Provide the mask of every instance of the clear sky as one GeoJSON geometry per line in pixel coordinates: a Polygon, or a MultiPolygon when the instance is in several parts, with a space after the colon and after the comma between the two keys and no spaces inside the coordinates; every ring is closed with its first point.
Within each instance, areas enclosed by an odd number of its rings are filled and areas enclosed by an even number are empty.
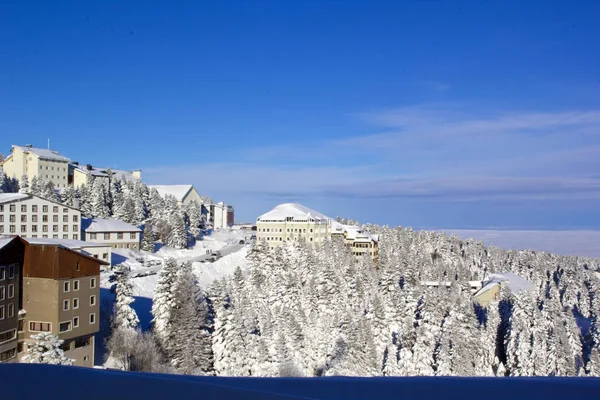
{"type": "Polygon", "coordinates": [[[352,217],[362,222],[444,228],[600,228],[600,1],[350,1],[56,1],[0,1],[0,151],[7,155],[12,144],[50,145],[75,161],[101,166],[143,170],[145,182],[156,184],[193,183],[201,192],[235,205],[237,221],[252,220],[280,202],[297,201],[328,214],[352,217]]]}

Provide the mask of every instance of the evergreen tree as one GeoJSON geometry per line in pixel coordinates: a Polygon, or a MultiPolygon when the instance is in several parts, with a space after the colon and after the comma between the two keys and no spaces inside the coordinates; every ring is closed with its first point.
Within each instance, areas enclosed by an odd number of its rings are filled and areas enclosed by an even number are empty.
{"type": "Polygon", "coordinates": [[[134,302],[133,295],[133,287],[126,267],[122,265],[119,265],[114,267],[117,273],[116,288],[116,296],[113,317],[113,329],[123,329],[133,331],[135,331],[139,325],[139,320],[135,310],[130,306],[134,302]]]}
{"type": "Polygon", "coordinates": [[[100,179],[96,179],[93,183],[92,187],[90,211],[93,217],[98,218],[108,218],[110,215],[110,211],[108,205],[106,194],[106,190],[104,184],[100,179]]]}
{"type": "Polygon", "coordinates": [[[177,263],[174,259],[170,258],[166,262],[160,271],[153,298],[152,310],[153,320],[153,331],[156,338],[163,348],[167,348],[167,342],[171,336],[172,328],[171,315],[174,302],[175,292],[175,284],[177,276],[178,267],[177,263]]]}
{"type": "Polygon", "coordinates": [[[62,190],[62,203],[70,207],[74,207],[78,208],[78,205],[76,200],[76,196],[75,189],[72,188],[74,187],[69,186],[62,190]]]}
{"type": "Polygon", "coordinates": [[[22,175],[19,185],[20,189],[26,192],[29,192],[29,180],[26,174],[22,175]]]}
{"type": "Polygon", "coordinates": [[[178,249],[182,249],[187,247],[188,240],[187,239],[187,233],[185,225],[182,217],[180,212],[176,212],[171,214],[168,220],[171,230],[166,243],[169,246],[178,249]]]}
{"type": "Polygon", "coordinates": [[[155,245],[155,241],[154,234],[152,228],[152,226],[148,223],[147,222],[144,226],[141,243],[141,250],[153,253],[154,251],[155,245]]]}
{"type": "Polygon", "coordinates": [[[59,339],[58,336],[45,332],[30,336],[36,341],[28,345],[27,354],[24,358],[24,361],[35,364],[72,365],[73,361],[65,356],[64,352],[60,347],[64,341],[59,339]]]}

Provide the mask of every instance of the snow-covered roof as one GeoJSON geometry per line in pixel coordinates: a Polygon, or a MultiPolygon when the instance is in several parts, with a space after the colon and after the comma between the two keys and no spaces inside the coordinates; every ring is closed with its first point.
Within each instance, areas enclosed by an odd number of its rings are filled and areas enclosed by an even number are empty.
{"type": "Polygon", "coordinates": [[[14,236],[12,237],[9,236],[5,237],[1,237],[0,235],[0,249],[1,249],[8,244],[15,238],[14,236]]]}
{"type": "Polygon", "coordinates": [[[0,204],[14,201],[24,199],[30,197],[30,195],[21,193],[0,193],[0,204]]]}
{"type": "Polygon", "coordinates": [[[114,169],[116,170],[111,170],[113,177],[123,180],[129,181],[133,181],[137,180],[136,176],[134,176],[132,171],[120,170],[118,170],[114,169]]]}
{"type": "Polygon", "coordinates": [[[192,189],[194,185],[150,185],[149,188],[151,189],[153,188],[157,190],[161,197],[165,197],[166,195],[170,195],[175,197],[178,201],[182,201],[185,197],[192,189]]]}
{"type": "MultiPolygon", "coordinates": [[[[74,169],[82,172],[86,174],[90,173],[94,176],[99,177],[109,177],[108,173],[108,168],[97,168],[92,166],[91,170],[88,169],[87,165],[82,165],[70,164],[69,166],[74,169]]],[[[127,181],[132,181],[136,179],[132,171],[120,170],[110,170],[113,177],[117,179],[123,179],[127,181]]]]}
{"type": "Polygon", "coordinates": [[[92,167],[92,169],[88,170],[87,166],[78,165],[74,164],[70,164],[69,167],[73,168],[75,170],[81,171],[82,173],[89,174],[91,173],[92,176],[103,177],[108,177],[108,176],[103,170],[96,168],[92,167]]]}
{"type": "Polygon", "coordinates": [[[42,238],[22,238],[30,244],[35,245],[59,245],[68,248],[72,250],[79,250],[83,248],[98,247],[106,247],[111,246],[108,244],[75,240],[62,239],[42,238]]]}
{"type": "Polygon", "coordinates": [[[484,279],[484,283],[482,288],[477,292],[475,294],[476,297],[486,292],[503,283],[512,293],[518,293],[527,290],[533,285],[528,281],[513,273],[509,272],[503,272],[505,273],[490,274],[484,279]]]}
{"type": "Polygon", "coordinates": [[[82,218],[82,230],[88,233],[111,232],[141,232],[141,230],[137,227],[116,219],[87,218],[82,218]]]}
{"type": "Polygon", "coordinates": [[[323,214],[315,210],[309,208],[297,203],[286,203],[284,204],[280,204],[270,211],[258,217],[256,221],[284,221],[288,218],[292,218],[292,220],[312,220],[324,223],[330,220],[330,218],[323,214]]]}
{"type": "Polygon", "coordinates": [[[70,162],[70,159],[61,155],[58,151],[47,149],[30,147],[26,146],[13,145],[12,147],[20,149],[24,152],[28,152],[37,155],[39,158],[47,160],[66,162],[70,162]]]}

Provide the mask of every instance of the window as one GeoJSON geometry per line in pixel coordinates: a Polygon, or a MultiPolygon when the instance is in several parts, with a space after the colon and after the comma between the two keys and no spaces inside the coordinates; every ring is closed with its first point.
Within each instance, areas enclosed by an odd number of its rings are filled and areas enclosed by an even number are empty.
{"type": "Polygon", "coordinates": [[[48,235],[42,235],[42,238],[48,238],[48,235]]]}
{"type": "Polygon", "coordinates": [[[79,348],[83,347],[88,346],[91,344],[91,338],[89,335],[88,337],[84,337],[76,338],[75,341],[75,348],[79,348]]]}
{"type": "Polygon", "coordinates": [[[79,326],[79,317],[74,317],[73,320],[73,326],[74,328],[78,328],[79,326]]]}
{"type": "Polygon", "coordinates": [[[24,342],[19,342],[17,348],[18,353],[22,353],[24,350],[24,342]]]}
{"type": "Polygon", "coordinates": [[[95,322],[95,313],[91,313],[89,317],[89,322],[90,324],[94,324],[95,322]]]}
{"type": "Polygon", "coordinates": [[[38,212],[38,206],[36,205],[32,205],[32,212],[38,212]]]}
{"type": "Polygon", "coordinates": [[[53,208],[53,212],[56,213],[60,212],[59,211],[59,207],[58,206],[54,206],[53,208]]]}
{"type": "Polygon", "coordinates": [[[16,207],[13,203],[9,208],[10,212],[14,212],[16,211],[16,207]]]}
{"type": "Polygon", "coordinates": [[[13,329],[0,333],[0,344],[6,342],[15,338],[16,334],[16,329],[13,329]]]}
{"type": "Polygon", "coordinates": [[[0,233],[3,233],[4,231],[4,226],[2,225],[0,225],[0,233]]]}
{"type": "Polygon", "coordinates": [[[310,229],[310,233],[313,233],[313,229],[310,229]]]}
{"type": "Polygon", "coordinates": [[[63,222],[68,222],[68,215],[63,215],[63,222]]]}
{"type": "Polygon", "coordinates": [[[58,235],[56,234],[54,234],[53,237],[54,239],[58,239],[58,235]]]}
{"type": "Polygon", "coordinates": [[[59,332],[66,332],[71,330],[71,321],[67,321],[65,322],[61,322],[59,325],[59,332]]]}
{"type": "Polygon", "coordinates": [[[9,269],[8,276],[9,274],[9,279],[13,279],[15,275],[15,267],[14,265],[10,265],[8,271],[9,269]]]}
{"type": "Polygon", "coordinates": [[[108,253],[103,253],[102,258],[105,260],[109,259],[108,258],[108,253]]]}
{"type": "Polygon", "coordinates": [[[63,208],[63,213],[67,213],[68,212],[68,208],[64,207],[66,208],[63,208]]]}
{"type": "Polygon", "coordinates": [[[43,205],[42,208],[42,212],[47,213],[48,211],[48,207],[47,205],[43,205]]]}
{"type": "MultiPolygon", "coordinates": [[[[78,291],[79,289],[79,282],[78,280],[74,280],[73,283],[73,291],[78,291]]],[[[76,268],[78,272],[79,270],[79,264],[77,261],[77,265],[76,268]]]]}
{"type": "Polygon", "coordinates": [[[73,222],[78,222],[78,216],[77,215],[73,215],[73,222]]]}
{"type": "Polygon", "coordinates": [[[74,232],[78,231],[78,225],[73,225],[72,227],[74,232]]]}
{"type": "Polygon", "coordinates": [[[53,215],[53,222],[58,222],[59,220],[58,215],[53,215]]]}
{"type": "Polygon", "coordinates": [[[22,233],[26,233],[27,231],[27,226],[25,225],[21,225],[21,231],[22,233]]]}
{"type": "Polygon", "coordinates": [[[6,274],[5,267],[0,267],[0,280],[4,280],[6,278],[6,274]]]}
{"type": "Polygon", "coordinates": [[[5,286],[1,286],[0,289],[0,300],[4,300],[5,298],[6,291],[6,287],[5,286]]]}
{"type": "Polygon", "coordinates": [[[8,298],[14,298],[15,293],[14,288],[14,284],[9,284],[8,287],[8,298]]]}
{"type": "Polygon", "coordinates": [[[123,233],[117,233],[117,238],[118,240],[122,240],[123,238],[123,233]]]}
{"type": "Polygon", "coordinates": [[[13,223],[16,222],[16,216],[14,215],[10,215],[9,217],[9,221],[13,223]]]}
{"type": "Polygon", "coordinates": [[[63,229],[62,227],[63,232],[68,231],[68,225],[63,225],[63,229]]]}
{"type": "Polygon", "coordinates": [[[93,296],[90,296],[90,306],[94,306],[96,303],[95,299],[96,299],[95,295],[91,295],[93,296]]]}
{"type": "Polygon", "coordinates": [[[63,239],[68,239],[68,235],[67,234],[63,234],[63,239]]]}
{"type": "Polygon", "coordinates": [[[38,228],[37,225],[33,225],[32,228],[32,232],[38,232],[38,228]]]}
{"type": "Polygon", "coordinates": [[[104,238],[105,240],[109,240],[110,238],[110,233],[104,233],[104,238]]]}
{"type": "Polygon", "coordinates": [[[12,303],[8,304],[8,318],[14,317],[14,305],[15,304],[12,303]]]}
{"type": "Polygon", "coordinates": [[[130,239],[136,239],[136,233],[132,232],[131,234],[130,232],[130,239]]]}
{"type": "Polygon", "coordinates": [[[0,205],[0,211],[4,211],[4,206],[2,205],[0,205]]]}
{"type": "Polygon", "coordinates": [[[32,215],[32,222],[37,223],[38,221],[38,216],[36,215],[32,215]]]}
{"type": "Polygon", "coordinates": [[[96,240],[97,238],[97,234],[95,233],[90,233],[89,235],[89,239],[92,240],[96,240]]]}
{"type": "Polygon", "coordinates": [[[27,215],[21,215],[21,222],[27,222],[27,215]]]}
{"type": "Polygon", "coordinates": [[[14,348],[11,349],[4,352],[0,353],[0,362],[3,362],[11,359],[15,357],[16,353],[16,349],[14,348]]]}
{"type": "Polygon", "coordinates": [[[48,222],[48,215],[42,215],[42,222],[48,222]]]}
{"type": "MultiPolygon", "coordinates": [[[[76,271],[79,271],[80,269],[80,263],[78,262],[76,262],[76,271]]],[[[77,289],[73,289],[75,290],[78,290],[78,285],[79,281],[74,281],[77,282],[77,289]]]]}
{"type": "Polygon", "coordinates": [[[25,205],[21,205],[21,212],[27,212],[27,206],[25,205]]]}
{"type": "Polygon", "coordinates": [[[67,300],[63,300],[63,311],[68,311],[70,308],[70,303],[69,299],[65,299],[67,300]]]}
{"type": "Polygon", "coordinates": [[[5,317],[5,306],[0,306],[0,320],[3,320],[5,317]]]}
{"type": "Polygon", "coordinates": [[[10,225],[9,228],[10,233],[16,233],[16,226],[14,225],[10,225]]]}
{"type": "Polygon", "coordinates": [[[73,301],[73,309],[78,309],[79,307],[79,302],[78,298],[74,298],[73,301]]]}
{"type": "Polygon", "coordinates": [[[64,284],[64,292],[69,292],[70,290],[70,283],[69,281],[65,281],[64,284]]]}
{"type": "Polygon", "coordinates": [[[58,232],[59,230],[58,228],[60,227],[57,225],[53,225],[53,232],[58,232]]]}
{"type": "Polygon", "coordinates": [[[44,232],[48,232],[48,225],[43,225],[42,227],[42,231],[44,232]]]}
{"type": "Polygon", "coordinates": [[[73,240],[78,240],[78,234],[75,234],[72,236],[73,240]]]}
{"type": "Polygon", "coordinates": [[[4,222],[4,215],[0,215],[0,222],[4,222]]]}

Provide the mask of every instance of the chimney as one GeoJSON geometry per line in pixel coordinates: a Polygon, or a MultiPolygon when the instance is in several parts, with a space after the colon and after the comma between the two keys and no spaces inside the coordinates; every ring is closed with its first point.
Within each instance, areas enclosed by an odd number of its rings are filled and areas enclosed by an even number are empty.
{"type": "Polygon", "coordinates": [[[87,168],[88,171],[91,171],[93,168],[91,164],[87,164],[86,168],[87,168]]]}
{"type": "Polygon", "coordinates": [[[77,161],[72,162],[73,165],[79,166],[79,162],[77,161]]]}
{"type": "Polygon", "coordinates": [[[32,144],[27,144],[24,146],[30,149],[32,148],[32,144]]]}

